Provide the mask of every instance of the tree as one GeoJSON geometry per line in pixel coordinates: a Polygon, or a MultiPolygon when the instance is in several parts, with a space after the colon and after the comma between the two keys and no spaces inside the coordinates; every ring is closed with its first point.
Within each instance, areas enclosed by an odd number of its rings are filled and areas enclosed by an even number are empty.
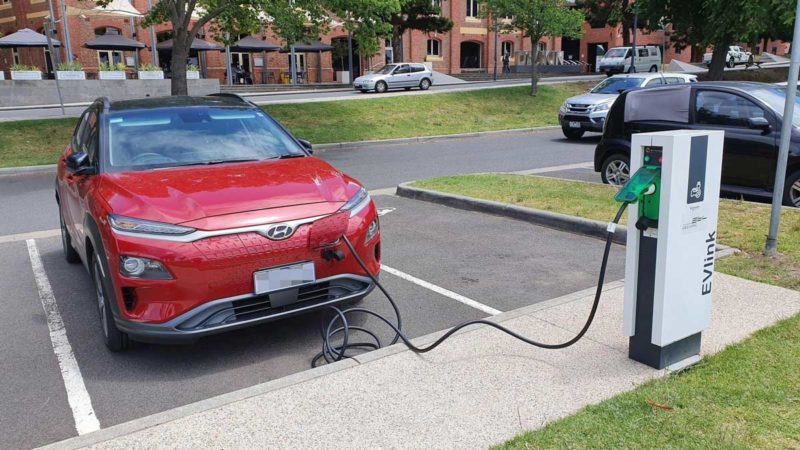
{"type": "Polygon", "coordinates": [[[621,25],[622,30],[623,46],[630,46],[633,28],[635,11],[632,9],[632,0],[585,0],[582,4],[586,16],[586,20],[593,23],[608,25],[614,27],[621,25]]]}
{"type": "Polygon", "coordinates": [[[435,6],[431,0],[400,0],[400,9],[388,16],[388,21],[391,26],[392,42],[394,61],[403,61],[403,55],[402,38],[407,30],[419,30],[428,33],[445,33],[451,30],[453,26],[453,22],[448,18],[440,15],[442,9],[438,6],[435,6]]]}
{"type": "Polygon", "coordinates": [[[536,96],[538,92],[538,43],[545,36],[562,36],[578,38],[582,35],[582,27],[584,20],[584,15],[582,11],[570,8],[565,0],[485,0],[482,5],[482,15],[499,18],[498,22],[501,30],[509,31],[518,30],[522,32],[524,37],[530,38],[532,49],[533,64],[531,74],[531,96],[536,96]]]}
{"type": "Polygon", "coordinates": [[[766,27],[764,9],[770,0],[640,0],[640,19],[644,17],[647,22],[655,25],[661,21],[672,24],[671,40],[677,49],[693,46],[701,48],[713,47],[713,51],[708,76],[709,81],[722,79],[729,46],[738,42],[747,42],[764,31],[766,27]]]}

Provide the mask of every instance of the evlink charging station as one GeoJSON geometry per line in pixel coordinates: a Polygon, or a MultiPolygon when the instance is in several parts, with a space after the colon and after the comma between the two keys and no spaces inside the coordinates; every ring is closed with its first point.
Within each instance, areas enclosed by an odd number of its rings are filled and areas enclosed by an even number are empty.
{"type": "Polygon", "coordinates": [[[592,309],[582,329],[570,340],[560,343],[543,343],[524,337],[497,323],[483,319],[467,321],[452,328],[427,347],[416,347],[402,331],[402,318],[396,302],[376,277],[372,276],[346,237],[341,236],[351,254],[389,301],[396,316],[396,324],[372,311],[358,307],[343,310],[333,307],[336,315],[322,328],[323,350],[312,359],[312,367],[321,361],[332,362],[346,357],[349,349],[377,349],[382,345],[374,332],[348,324],[347,316],[352,313],[363,313],[377,318],[396,332],[391,344],[401,341],[414,352],[423,353],[432,350],[462,328],[477,324],[490,326],[528,344],[547,349],[563,349],[579,341],[591,326],[600,301],[610,248],[617,224],[627,208],[628,214],[624,300],[624,330],[629,339],[629,358],[656,368],[680,369],[699,360],[701,333],[709,325],[712,299],[724,131],[670,131],[632,135],[630,171],[635,172],[614,198],[621,203],[615,218],[608,225],[604,250],[592,309]],[[353,342],[350,335],[355,330],[369,335],[373,342],[353,342]],[[333,337],[342,334],[342,343],[333,343],[333,337]]]}

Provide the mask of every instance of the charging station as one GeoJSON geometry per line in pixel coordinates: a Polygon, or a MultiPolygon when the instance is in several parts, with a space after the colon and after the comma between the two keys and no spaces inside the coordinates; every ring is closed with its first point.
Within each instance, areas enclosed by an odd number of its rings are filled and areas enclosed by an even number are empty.
{"type": "Polygon", "coordinates": [[[709,325],[714,285],[714,267],[724,131],[673,131],[637,134],[632,136],[630,165],[631,179],[617,194],[617,200],[629,202],[624,301],[624,328],[629,340],[629,358],[659,369],[666,368],[676,369],[699,361],[701,333],[709,325]]]}

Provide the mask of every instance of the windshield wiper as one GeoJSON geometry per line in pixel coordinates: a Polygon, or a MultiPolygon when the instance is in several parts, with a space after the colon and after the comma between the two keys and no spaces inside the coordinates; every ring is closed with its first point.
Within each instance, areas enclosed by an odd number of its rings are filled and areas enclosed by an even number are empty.
{"type": "Polygon", "coordinates": [[[260,161],[263,159],[253,158],[249,158],[245,159],[226,159],[203,161],[181,164],[170,166],[165,168],[177,167],[181,167],[201,165],[213,165],[229,163],[249,162],[260,161]]]}
{"type": "Polygon", "coordinates": [[[285,154],[278,156],[278,159],[286,159],[302,157],[308,156],[305,154],[285,154]]]}

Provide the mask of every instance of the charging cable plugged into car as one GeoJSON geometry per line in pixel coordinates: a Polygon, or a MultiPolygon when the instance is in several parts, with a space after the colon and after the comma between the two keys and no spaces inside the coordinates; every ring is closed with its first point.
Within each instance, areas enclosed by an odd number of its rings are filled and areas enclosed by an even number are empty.
{"type": "MultiPolygon", "coordinates": [[[[701,333],[709,323],[721,169],[723,132],[715,131],[674,131],[634,135],[631,166],[636,171],[629,182],[614,195],[620,206],[606,229],[605,242],[594,298],[587,318],[579,332],[569,340],[557,343],[547,343],[533,340],[491,320],[483,319],[465,321],[451,328],[428,346],[416,346],[403,331],[402,315],[395,299],[366,266],[347,237],[340,237],[350,254],[390,303],[395,317],[394,321],[363,307],[339,308],[332,305],[333,317],[321,323],[322,349],[312,358],[312,367],[341,360],[360,352],[382,348],[382,342],[376,333],[364,327],[351,325],[351,318],[358,314],[375,317],[393,330],[394,336],[388,345],[402,342],[414,353],[425,353],[434,349],[460,330],[473,325],[489,326],[532,346],[553,350],[566,348],[580,341],[592,325],[601,300],[613,235],[624,213],[628,210],[624,322],[629,341],[629,357],[658,369],[684,367],[699,360],[701,333]],[[369,338],[356,341],[358,331],[369,338]]],[[[335,260],[338,253],[326,249],[335,260]]]]}

